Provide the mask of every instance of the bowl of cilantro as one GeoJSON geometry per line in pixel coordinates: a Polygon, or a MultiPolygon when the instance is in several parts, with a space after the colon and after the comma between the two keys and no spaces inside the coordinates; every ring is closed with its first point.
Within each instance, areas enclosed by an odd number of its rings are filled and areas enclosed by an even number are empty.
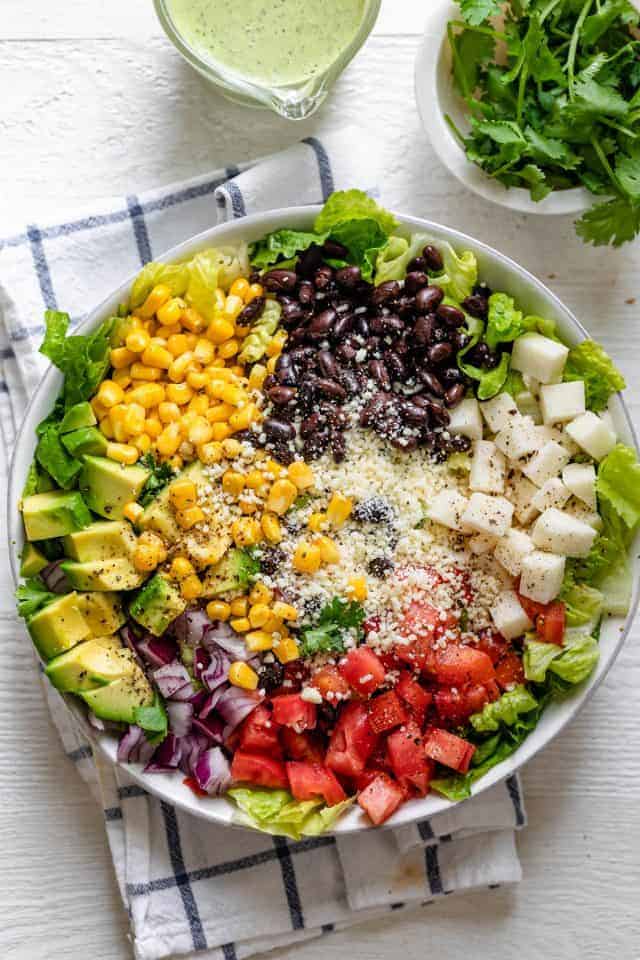
{"type": "Polygon", "coordinates": [[[587,243],[620,246],[640,233],[640,39],[638,10],[627,0],[509,0],[446,0],[433,4],[416,64],[416,98],[422,121],[438,157],[457,179],[480,196],[514,211],[541,214],[579,215],[575,232],[587,243]]]}

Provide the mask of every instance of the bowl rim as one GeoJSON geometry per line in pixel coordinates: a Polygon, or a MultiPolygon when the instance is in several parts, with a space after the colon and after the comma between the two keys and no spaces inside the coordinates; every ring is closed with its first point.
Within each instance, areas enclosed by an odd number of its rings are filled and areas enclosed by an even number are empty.
{"type": "Polygon", "coordinates": [[[467,160],[463,151],[445,120],[439,94],[439,77],[442,69],[441,62],[445,55],[446,23],[460,12],[452,0],[432,0],[427,15],[425,31],[416,55],[414,71],[414,90],[418,112],[424,129],[439,160],[459,182],[484,199],[500,206],[517,212],[541,215],[569,215],[582,213],[597,199],[583,187],[576,187],[562,191],[554,191],[538,202],[532,200],[528,191],[520,187],[507,188],[491,178],[474,164],[467,160]]]}
{"type": "MultiPolygon", "coordinates": [[[[234,807],[226,798],[196,798],[179,776],[143,774],[142,765],[120,763],[115,756],[117,742],[113,736],[98,733],[89,723],[80,705],[72,695],[64,694],[63,698],[93,745],[150,794],[171,803],[188,814],[197,816],[219,826],[250,829],[231,820],[234,807]],[[210,806],[224,802],[225,816],[210,806]]],[[[633,594],[628,613],[618,630],[618,635],[605,663],[601,660],[595,673],[569,697],[556,705],[560,715],[554,729],[546,733],[539,744],[531,737],[527,738],[513,754],[490,771],[472,786],[471,799],[510,777],[557,736],[579,712],[602,682],[614,663],[628,635],[640,602],[640,563],[636,559],[639,550],[633,550],[634,570],[633,594]]],[[[156,258],[163,262],[180,261],[220,239],[222,243],[246,241],[285,224],[304,228],[320,209],[321,204],[273,209],[216,225],[175,245],[156,258]],[[245,235],[226,240],[225,233],[245,235]]],[[[61,380],[60,372],[50,366],[35,390],[24,415],[23,426],[12,454],[7,487],[7,527],[10,562],[14,583],[19,581],[19,549],[23,536],[20,514],[12,505],[18,502],[31,456],[28,452],[34,445],[34,431],[28,428],[36,407],[42,398],[53,398],[54,390],[61,380]]],[[[575,343],[589,337],[588,332],[567,306],[540,280],[509,257],[489,245],[458,230],[420,217],[394,212],[402,228],[426,230],[435,233],[459,248],[469,245],[525,282],[533,291],[548,298],[556,312],[576,334],[575,343]]],[[[357,808],[347,812],[327,835],[356,835],[374,829],[390,829],[415,823],[452,809],[465,801],[450,801],[443,797],[431,795],[406,802],[382,827],[373,828],[357,808]]],[[[79,323],[74,332],[88,331],[110,314],[129,291],[138,270],[132,274],[110,295],[105,298],[79,323]]],[[[616,396],[620,414],[631,442],[638,454],[638,439],[624,399],[619,392],[616,396]]]]}

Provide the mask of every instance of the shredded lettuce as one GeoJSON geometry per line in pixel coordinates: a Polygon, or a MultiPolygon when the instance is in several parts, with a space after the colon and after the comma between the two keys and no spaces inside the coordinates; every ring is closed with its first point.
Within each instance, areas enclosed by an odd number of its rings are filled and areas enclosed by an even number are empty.
{"type": "Polygon", "coordinates": [[[588,633],[572,630],[568,630],[565,636],[565,645],[550,644],[531,639],[525,641],[524,663],[526,679],[539,683],[545,682],[548,670],[572,686],[586,679],[594,670],[599,658],[599,648],[596,639],[588,633]]]}
{"type": "Polygon", "coordinates": [[[598,469],[596,488],[599,499],[607,501],[612,509],[623,521],[629,529],[634,530],[640,522],[640,467],[635,450],[623,444],[618,444],[601,462],[598,469]]]}
{"type": "Polygon", "coordinates": [[[513,689],[502,694],[501,698],[486,704],[481,712],[474,714],[470,717],[470,722],[476,732],[494,732],[500,729],[501,724],[511,727],[515,725],[521,715],[526,714],[538,708],[538,701],[524,685],[518,685],[513,689]]]}
{"type": "Polygon", "coordinates": [[[354,798],[350,798],[329,808],[321,799],[297,802],[287,790],[256,789],[235,787],[229,790],[227,796],[235,802],[239,809],[234,818],[237,822],[271,834],[284,835],[298,841],[304,836],[314,836],[331,829],[337,820],[347,808],[351,806],[354,798]]]}
{"type": "Polygon", "coordinates": [[[568,381],[583,380],[585,384],[585,395],[587,408],[597,412],[605,409],[609,399],[612,394],[626,387],[625,379],[601,346],[592,340],[587,340],[570,349],[564,372],[563,379],[568,381]]]}

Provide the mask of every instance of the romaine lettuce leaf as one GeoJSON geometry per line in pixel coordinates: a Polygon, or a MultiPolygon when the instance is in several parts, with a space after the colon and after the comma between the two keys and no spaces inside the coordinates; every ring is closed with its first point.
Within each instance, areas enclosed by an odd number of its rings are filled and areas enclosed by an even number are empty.
{"type": "Polygon", "coordinates": [[[268,234],[252,245],[250,252],[250,259],[253,266],[259,269],[269,268],[282,260],[290,260],[300,253],[306,250],[314,243],[322,245],[328,236],[328,232],[320,234],[313,232],[309,232],[281,229],[268,234]]]}
{"type": "Polygon", "coordinates": [[[635,450],[623,444],[618,444],[601,462],[597,472],[596,488],[599,499],[607,501],[612,509],[623,521],[629,529],[634,530],[640,522],[640,467],[635,450]]]}
{"type": "Polygon", "coordinates": [[[47,420],[40,424],[38,428],[39,439],[35,453],[36,459],[42,468],[46,470],[59,486],[63,489],[71,489],[82,468],[81,461],[70,455],[63,445],[60,436],[58,423],[47,420]]]}
{"type": "Polygon", "coordinates": [[[523,661],[526,679],[532,682],[543,683],[546,677],[548,668],[554,659],[561,655],[563,648],[557,644],[545,643],[532,639],[525,642],[523,661]]]}
{"type": "Polygon", "coordinates": [[[476,732],[494,732],[499,730],[501,725],[513,727],[522,715],[537,709],[539,705],[537,700],[524,685],[518,685],[513,689],[502,694],[499,699],[485,705],[482,711],[471,716],[470,722],[476,732]]]}
{"type": "Polygon", "coordinates": [[[587,340],[571,348],[568,356],[563,377],[565,381],[583,380],[585,384],[586,407],[594,412],[605,410],[609,399],[612,394],[626,387],[625,379],[601,346],[592,340],[587,340]]]}
{"type": "Polygon", "coordinates": [[[133,283],[129,299],[129,309],[132,310],[142,305],[154,286],[161,283],[169,288],[173,296],[183,296],[186,291],[189,281],[189,271],[186,263],[172,264],[161,263],[152,261],[146,264],[139,273],[133,283]]]}
{"type": "Polygon", "coordinates": [[[353,802],[354,797],[332,807],[326,806],[321,799],[297,802],[288,791],[242,787],[233,787],[227,794],[237,805],[240,811],[235,817],[236,821],[274,835],[285,835],[297,841],[304,836],[317,835],[331,828],[339,817],[353,802]]]}
{"type": "Polygon", "coordinates": [[[490,369],[479,368],[467,363],[459,363],[460,369],[473,379],[478,381],[476,392],[477,398],[482,401],[490,399],[502,390],[507,379],[510,366],[510,355],[506,352],[501,355],[498,365],[490,369]]]}
{"type": "Polygon", "coordinates": [[[427,238],[427,242],[433,244],[441,253],[444,264],[444,272],[440,275],[435,275],[429,278],[444,290],[446,295],[459,303],[471,294],[478,279],[478,269],[475,254],[471,251],[463,251],[459,256],[448,242],[437,239],[431,239],[427,238]]]}
{"type": "Polygon", "coordinates": [[[387,244],[388,236],[376,220],[367,218],[344,221],[335,225],[330,232],[331,238],[347,248],[349,262],[357,264],[360,268],[363,279],[367,281],[372,281],[377,259],[380,252],[387,244]]]}
{"type": "Polygon", "coordinates": [[[363,191],[356,189],[349,190],[334,192],[327,200],[323,208],[318,215],[314,224],[314,231],[319,234],[326,233],[333,235],[335,227],[348,221],[365,219],[374,221],[388,237],[399,224],[394,216],[379,205],[363,191]]]}
{"type": "Polygon", "coordinates": [[[523,313],[516,308],[513,298],[504,293],[492,293],[489,299],[489,306],[486,330],[484,338],[490,348],[494,351],[499,343],[515,341],[527,328],[523,325],[523,313]]]}
{"type": "Polygon", "coordinates": [[[575,582],[570,572],[565,577],[561,591],[558,598],[565,604],[566,621],[568,627],[576,627],[598,622],[602,613],[603,605],[603,595],[601,591],[585,583],[575,582]]]}
{"type": "Polygon", "coordinates": [[[94,333],[86,335],[67,335],[69,320],[68,314],[55,311],[45,311],[46,330],[40,352],[49,358],[65,376],[63,395],[65,409],[90,398],[108,370],[112,335],[119,319],[110,318],[103,322],[94,333]]]}
{"type": "Polygon", "coordinates": [[[594,670],[599,658],[599,648],[596,639],[588,633],[567,631],[564,646],[527,639],[525,643],[524,661],[525,675],[531,681],[540,683],[544,682],[549,671],[569,684],[574,685],[586,679],[594,670]]]}
{"type": "Polygon", "coordinates": [[[379,253],[376,262],[375,282],[377,285],[392,280],[400,280],[404,278],[407,272],[407,268],[410,261],[420,254],[429,239],[427,235],[422,233],[411,234],[410,240],[397,236],[391,236],[386,245],[379,253]]]}
{"type": "Polygon", "coordinates": [[[467,774],[455,774],[445,777],[433,779],[430,784],[432,788],[453,802],[457,802],[468,798],[471,794],[471,786],[491,769],[512,755],[526,736],[526,732],[519,738],[507,739],[499,734],[489,739],[479,746],[472,760],[472,765],[467,774]],[[474,766],[474,761],[481,750],[483,751],[481,762],[474,766]]]}

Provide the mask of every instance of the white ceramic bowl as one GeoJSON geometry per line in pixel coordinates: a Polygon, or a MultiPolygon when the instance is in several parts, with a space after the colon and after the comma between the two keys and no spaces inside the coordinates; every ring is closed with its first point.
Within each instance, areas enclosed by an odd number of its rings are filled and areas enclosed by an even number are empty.
{"type": "Polygon", "coordinates": [[[514,211],[545,215],[565,215],[581,213],[593,203],[593,196],[584,187],[552,192],[540,202],[532,201],[528,190],[520,188],[508,188],[487,175],[476,165],[468,161],[462,148],[445,119],[445,115],[450,115],[458,129],[465,133],[469,130],[468,111],[464,102],[454,88],[451,76],[451,53],[447,38],[447,24],[449,20],[460,20],[460,8],[449,0],[430,0],[424,36],[417,55],[415,67],[415,91],[418,109],[424,128],[439,159],[461,183],[483,198],[514,211]]]}
{"type": "MultiPolygon", "coordinates": [[[[492,288],[509,292],[525,311],[555,319],[561,336],[569,343],[575,343],[587,337],[587,332],[558,298],[533,276],[503,254],[457,231],[418,218],[399,216],[401,224],[409,230],[428,230],[434,237],[450,241],[457,249],[471,249],[478,258],[480,275],[492,288]]],[[[602,680],[622,646],[638,601],[638,544],[632,549],[635,587],[631,613],[625,618],[611,618],[603,624],[600,640],[601,656],[597,669],[588,682],[563,701],[551,704],[544,713],[537,727],[513,756],[494,768],[472,788],[476,794],[509,776],[547,744],[573,717],[602,680]]],[[[8,496],[9,551],[14,579],[18,580],[19,556],[24,540],[22,522],[16,507],[35,448],[35,426],[49,412],[62,383],[61,373],[51,367],[37,389],[26,414],[12,462],[8,496]]],[[[160,259],[170,261],[188,258],[205,246],[255,240],[268,232],[285,226],[303,230],[310,230],[319,207],[297,207],[255,215],[210,229],[170,250],[160,259]]],[[[183,783],[183,773],[147,775],[140,765],[126,765],[123,769],[150,792],[192,814],[219,824],[230,825],[234,808],[225,798],[197,798],[183,783]]],[[[451,808],[451,802],[434,794],[408,802],[388,821],[387,826],[406,824],[451,808]]],[[[127,299],[132,279],[128,278],[117,291],[91,313],[79,329],[86,333],[116,311],[118,304],[127,299]]],[[[79,703],[69,695],[67,701],[91,738],[115,764],[118,740],[110,735],[97,735],[84,718],[79,703]]],[[[635,445],[633,429],[623,402],[618,396],[613,403],[613,415],[619,435],[625,442],[635,445]]],[[[341,834],[372,829],[357,806],[342,818],[334,831],[341,834]]]]}

